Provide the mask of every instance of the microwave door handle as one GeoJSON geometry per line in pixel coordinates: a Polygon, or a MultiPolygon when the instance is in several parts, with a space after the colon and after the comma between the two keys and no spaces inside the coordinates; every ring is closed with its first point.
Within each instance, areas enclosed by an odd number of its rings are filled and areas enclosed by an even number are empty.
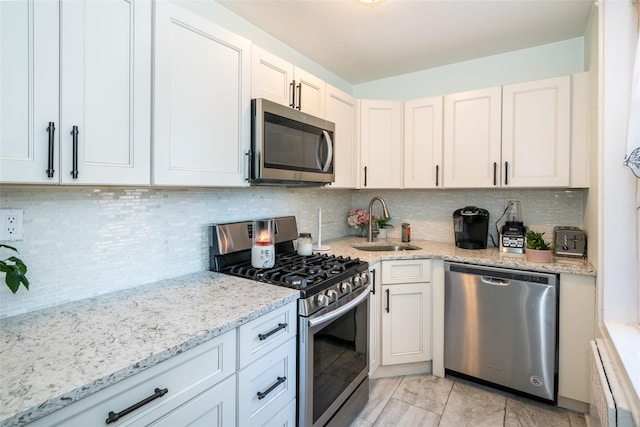
{"type": "Polygon", "coordinates": [[[322,138],[326,141],[327,145],[327,160],[324,166],[322,168],[321,166],[322,172],[327,172],[332,163],[333,157],[333,146],[331,137],[327,131],[323,130],[323,134],[324,138],[322,138]]]}

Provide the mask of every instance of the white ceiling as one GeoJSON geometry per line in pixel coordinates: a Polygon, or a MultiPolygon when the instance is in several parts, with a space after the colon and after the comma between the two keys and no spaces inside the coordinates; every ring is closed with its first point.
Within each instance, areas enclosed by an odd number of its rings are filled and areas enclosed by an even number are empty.
{"type": "Polygon", "coordinates": [[[583,36],[594,0],[384,0],[372,6],[363,5],[355,0],[217,0],[222,5],[350,83],[355,84],[482,57],[570,39],[583,36]]]}

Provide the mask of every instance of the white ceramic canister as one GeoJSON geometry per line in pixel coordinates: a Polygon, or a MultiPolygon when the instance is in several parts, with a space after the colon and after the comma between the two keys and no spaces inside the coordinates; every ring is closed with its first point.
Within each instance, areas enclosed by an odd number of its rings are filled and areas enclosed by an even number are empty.
{"type": "Polygon", "coordinates": [[[272,268],[275,263],[274,230],[275,221],[272,219],[266,219],[264,220],[257,220],[253,221],[252,237],[251,264],[254,268],[272,268]]]}
{"type": "Polygon", "coordinates": [[[307,256],[312,255],[312,237],[310,233],[300,233],[297,242],[297,253],[302,256],[307,256]]]}

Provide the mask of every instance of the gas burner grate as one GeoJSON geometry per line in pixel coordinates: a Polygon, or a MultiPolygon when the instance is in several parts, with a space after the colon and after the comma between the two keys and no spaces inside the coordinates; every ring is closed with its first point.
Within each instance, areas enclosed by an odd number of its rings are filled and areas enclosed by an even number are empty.
{"type": "Polygon", "coordinates": [[[350,269],[362,264],[359,259],[353,260],[349,257],[323,254],[316,254],[309,256],[302,256],[294,253],[284,253],[276,255],[275,267],[268,269],[252,268],[250,261],[228,267],[224,272],[234,275],[298,289],[306,288],[326,281],[343,274],[350,269]]]}

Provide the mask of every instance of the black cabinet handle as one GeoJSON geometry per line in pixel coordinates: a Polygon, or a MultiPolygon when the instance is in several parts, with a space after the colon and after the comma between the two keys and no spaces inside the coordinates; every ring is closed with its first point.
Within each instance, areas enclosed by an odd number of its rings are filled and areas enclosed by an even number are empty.
{"type": "Polygon", "coordinates": [[[282,329],[284,329],[289,325],[286,323],[279,323],[277,327],[270,331],[265,334],[258,334],[258,336],[260,340],[264,340],[282,329]]]}
{"type": "Polygon", "coordinates": [[[493,185],[496,186],[497,184],[497,162],[494,162],[493,165],[493,185]]]}
{"type": "Polygon", "coordinates": [[[106,425],[114,422],[134,411],[145,405],[150,402],[168,393],[168,388],[161,389],[156,387],[154,394],[127,408],[122,411],[117,413],[110,411],[106,420],[106,425]]]}
{"type": "Polygon", "coordinates": [[[244,180],[249,181],[250,181],[252,177],[252,168],[253,160],[252,151],[250,150],[248,151],[246,151],[245,154],[247,157],[248,166],[247,173],[247,178],[244,180]]]}
{"type": "Polygon", "coordinates": [[[372,287],[371,292],[374,296],[376,292],[375,288],[376,278],[376,271],[375,269],[371,271],[372,277],[372,287]]]}
{"type": "Polygon", "coordinates": [[[386,312],[389,313],[390,311],[390,290],[388,289],[386,289],[386,312]]]}
{"type": "Polygon", "coordinates": [[[78,130],[78,126],[73,126],[71,131],[72,139],[72,156],[73,168],[70,173],[74,179],[78,179],[78,136],[79,132],[78,130]]]}
{"type": "Polygon", "coordinates": [[[55,126],[54,122],[50,122],[47,128],[48,136],[48,168],[46,171],[48,178],[53,178],[55,170],[54,169],[54,144],[55,126]]]}
{"type": "Polygon", "coordinates": [[[277,377],[277,382],[270,386],[266,391],[262,392],[257,392],[258,399],[260,399],[260,400],[264,398],[271,392],[281,384],[286,381],[286,377],[282,376],[284,377],[277,377]]]}
{"type": "Polygon", "coordinates": [[[435,184],[437,188],[439,185],[439,165],[436,165],[436,184],[435,184]]]}
{"type": "Polygon", "coordinates": [[[505,185],[508,185],[508,162],[505,161],[505,182],[504,180],[505,185]]]}
{"type": "Polygon", "coordinates": [[[301,83],[298,83],[297,87],[298,91],[297,108],[299,110],[301,110],[301,98],[302,96],[301,83]]]}
{"type": "Polygon", "coordinates": [[[364,169],[364,187],[368,186],[367,185],[367,166],[365,166],[364,169]]]}
{"type": "Polygon", "coordinates": [[[295,80],[294,80],[290,83],[289,87],[290,95],[290,102],[289,106],[293,108],[295,108],[296,104],[295,103],[295,80]]]}

